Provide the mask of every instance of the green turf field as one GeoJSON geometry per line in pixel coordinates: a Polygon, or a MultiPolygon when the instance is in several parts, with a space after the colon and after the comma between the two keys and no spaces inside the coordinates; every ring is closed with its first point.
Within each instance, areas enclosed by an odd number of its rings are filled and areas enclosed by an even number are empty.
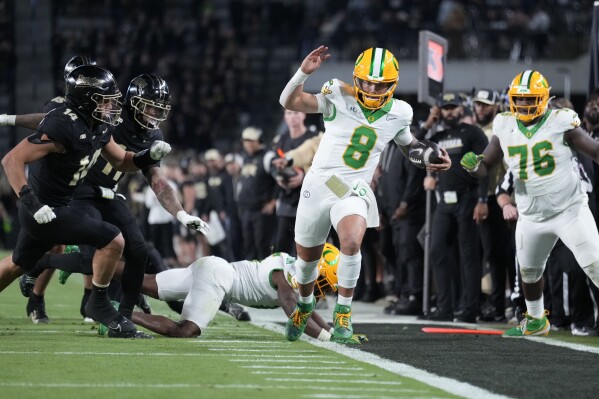
{"type": "MultiPolygon", "coordinates": [[[[343,356],[328,349],[316,347],[306,342],[288,343],[282,335],[223,315],[218,316],[205,335],[198,339],[169,339],[157,336],[152,340],[119,340],[98,337],[95,325],[83,323],[78,311],[82,289],[80,276],[73,274],[64,287],[53,280],[46,294],[47,311],[52,323],[45,325],[33,325],[25,315],[25,300],[15,283],[0,295],[0,365],[0,390],[2,398],[142,398],[330,398],[389,398],[410,397],[433,398],[453,396],[436,388],[343,356]]],[[[151,301],[152,311],[176,317],[163,303],[151,301]]]]}

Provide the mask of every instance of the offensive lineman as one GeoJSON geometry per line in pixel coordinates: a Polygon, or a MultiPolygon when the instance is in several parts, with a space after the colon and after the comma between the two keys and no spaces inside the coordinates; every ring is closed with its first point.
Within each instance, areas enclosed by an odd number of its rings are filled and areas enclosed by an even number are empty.
{"type": "MultiPolygon", "coordinates": [[[[339,233],[341,252],[338,272],[339,293],[333,316],[335,338],[348,340],[353,334],[351,320],[351,304],[361,265],[360,246],[367,227],[375,227],[380,224],[375,196],[369,186],[381,153],[389,141],[394,140],[406,157],[412,144],[417,142],[410,132],[413,112],[409,104],[392,98],[398,79],[398,63],[392,53],[382,48],[370,48],[359,55],[354,68],[354,88],[334,78],[324,84],[320,93],[316,95],[303,92],[303,82],[330,57],[325,46],[320,46],[309,54],[281,93],[280,102],[285,109],[307,113],[323,113],[326,132],[317,151],[311,168],[303,182],[295,227],[295,238],[298,257],[296,265],[300,299],[286,326],[286,337],[292,341],[297,340],[304,331],[307,320],[314,308],[314,282],[317,276],[317,263],[331,226],[339,233]]],[[[440,159],[444,163],[428,166],[431,171],[446,171],[452,163],[443,149],[440,159]]]]}
{"type": "Polygon", "coordinates": [[[516,248],[527,312],[520,325],[506,331],[505,336],[548,335],[550,328],[543,302],[543,273],[547,259],[558,238],[572,251],[578,263],[595,285],[599,287],[599,236],[595,222],[588,206],[588,198],[573,167],[573,150],[581,151],[599,164],[599,144],[580,128],[580,121],[575,111],[566,108],[555,110],[548,109],[550,87],[547,81],[538,71],[527,70],[518,74],[513,80],[508,91],[510,111],[498,114],[493,121],[493,135],[489,144],[480,156],[470,152],[462,156],[461,165],[472,175],[482,177],[503,158],[514,175],[514,187],[519,218],[516,228],[516,248]]]}

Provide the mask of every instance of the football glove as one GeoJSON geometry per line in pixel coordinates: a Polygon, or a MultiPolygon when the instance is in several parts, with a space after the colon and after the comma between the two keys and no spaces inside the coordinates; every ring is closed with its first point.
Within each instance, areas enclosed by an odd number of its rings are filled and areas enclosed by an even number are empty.
{"type": "Polygon", "coordinates": [[[332,335],[330,341],[333,342],[344,344],[353,345],[360,345],[365,342],[368,342],[368,338],[363,334],[354,334],[349,338],[344,338],[334,335],[332,335]]]}
{"type": "Polygon", "coordinates": [[[152,143],[152,144],[150,148],[150,157],[154,160],[156,161],[160,160],[171,151],[171,146],[167,143],[163,141],[157,140],[152,143]]]}
{"type": "Polygon", "coordinates": [[[30,215],[32,215],[38,224],[44,224],[49,222],[56,218],[56,216],[52,209],[49,206],[41,204],[36,196],[33,192],[28,186],[24,186],[21,190],[19,194],[20,201],[21,205],[25,208],[30,215]]]}
{"type": "Polygon", "coordinates": [[[476,155],[474,152],[470,151],[463,156],[460,163],[465,170],[470,173],[473,173],[477,171],[481,162],[483,161],[484,155],[476,155]]]}
{"type": "Polygon", "coordinates": [[[177,213],[177,220],[189,228],[200,232],[205,235],[207,235],[209,231],[209,225],[200,218],[195,216],[190,215],[186,212],[182,210],[177,213]]]}

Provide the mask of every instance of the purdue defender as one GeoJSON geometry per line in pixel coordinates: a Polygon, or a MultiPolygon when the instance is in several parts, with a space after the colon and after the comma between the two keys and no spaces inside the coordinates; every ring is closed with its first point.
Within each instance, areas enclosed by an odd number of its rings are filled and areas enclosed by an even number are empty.
{"type": "Polygon", "coordinates": [[[506,331],[506,336],[548,335],[550,328],[543,302],[543,273],[547,259],[558,238],[573,252],[578,263],[595,285],[599,287],[599,234],[588,205],[588,198],[573,167],[573,150],[581,151],[599,163],[599,144],[579,127],[580,121],[577,114],[569,109],[550,110],[548,106],[550,88],[548,82],[538,71],[527,70],[514,77],[508,92],[511,110],[497,115],[493,123],[493,135],[489,144],[480,156],[472,152],[465,154],[461,161],[462,166],[473,175],[480,177],[486,175],[487,171],[504,158],[515,179],[514,187],[519,218],[516,229],[516,248],[524,295],[528,312],[520,325],[506,331]]]}
{"type": "MultiPolygon", "coordinates": [[[[116,187],[124,174],[115,168],[105,159],[100,157],[86,176],[84,182],[74,191],[72,205],[79,208],[97,219],[101,219],[118,227],[125,240],[123,255],[127,261],[122,278],[122,293],[119,312],[129,319],[138,299],[149,249],[136,221],[122,197],[115,194],[116,187]]],[[[123,120],[113,131],[113,139],[117,145],[128,151],[139,152],[149,149],[154,142],[161,141],[163,136],[158,124],[166,119],[171,108],[169,87],[163,79],[153,74],[143,74],[136,77],[130,82],[125,99],[124,111],[121,115],[123,120]]],[[[207,230],[207,224],[197,217],[188,215],[181,206],[176,193],[168,183],[162,171],[159,160],[145,166],[142,171],[152,189],[156,194],[162,206],[182,223],[205,234],[207,230]]],[[[93,254],[94,247],[82,247],[83,252],[88,255],[93,254]]],[[[37,269],[30,274],[34,276],[41,271],[37,269]]],[[[113,336],[115,332],[109,331],[109,336],[113,336]]]]}
{"type": "MultiPolygon", "coordinates": [[[[329,56],[327,47],[321,46],[308,55],[281,94],[280,102],[286,109],[308,113],[322,113],[325,121],[325,133],[315,156],[312,166],[303,183],[295,227],[295,238],[298,256],[297,263],[300,298],[295,310],[286,327],[287,338],[292,341],[298,339],[304,331],[306,321],[314,307],[313,285],[317,274],[316,266],[331,225],[338,231],[341,247],[339,275],[339,296],[333,315],[335,326],[334,335],[340,339],[352,337],[351,312],[351,303],[355,286],[359,276],[361,261],[360,246],[367,227],[379,226],[377,206],[373,193],[369,186],[381,153],[389,141],[394,140],[406,156],[411,145],[416,142],[409,129],[413,113],[410,104],[392,98],[398,79],[398,64],[393,54],[383,48],[371,48],[360,54],[355,64],[353,88],[335,78],[325,83],[320,94],[315,95],[303,92],[303,83],[329,56]]],[[[452,163],[443,150],[442,164],[430,166],[430,170],[440,171],[448,169],[452,163]]]]}
{"type": "MultiPolygon", "coordinates": [[[[254,308],[275,308],[282,307],[287,315],[292,315],[296,301],[295,259],[285,253],[276,253],[261,261],[242,261],[230,263],[221,258],[211,256],[201,258],[185,269],[172,269],[153,275],[145,275],[143,287],[144,293],[161,300],[184,300],[181,321],[177,323],[163,316],[134,313],[133,321],[153,331],[166,336],[183,338],[196,337],[204,331],[215,315],[223,298],[254,308]]],[[[317,297],[322,299],[328,294],[336,290],[337,278],[336,274],[339,252],[333,245],[326,244],[318,264],[317,297]]],[[[310,336],[324,341],[335,340],[330,333],[331,328],[315,311],[307,322],[306,333],[310,336]]],[[[342,343],[358,344],[366,338],[361,335],[355,335],[342,343]]]]}
{"type": "Polygon", "coordinates": [[[159,160],[170,151],[170,145],[161,141],[154,142],[150,149],[136,154],[124,151],[111,138],[112,127],[120,122],[121,107],[118,100],[121,96],[114,78],[110,72],[100,67],[87,65],[76,68],[67,76],[66,103],[49,113],[40,124],[35,134],[22,141],[1,160],[9,182],[20,198],[19,217],[22,226],[14,253],[0,262],[0,291],[26,270],[31,270],[46,251],[56,244],[70,243],[91,245],[99,249],[94,253],[93,268],[93,290],[85,310],[93,318],[108,326],[119,337],[140,336],[134,324],[113,309],[108,299],[106,291],[124,247],[123,236],[115,226],[91,217],[78,208],[68,206],[75,190],[101,154],[117,169],[123,171],[133,171],[145,168],[159,160]],[[29,176],[25,177],[25,167],[29,163],[29,176]]]}

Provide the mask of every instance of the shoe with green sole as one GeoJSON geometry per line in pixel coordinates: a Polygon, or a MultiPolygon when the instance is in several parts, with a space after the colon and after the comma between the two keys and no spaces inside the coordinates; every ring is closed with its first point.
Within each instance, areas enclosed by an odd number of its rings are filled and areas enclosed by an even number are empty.
{"type": "Polygon", "coordinates": [[[543,317],[538,319],[531,316],[526,312],[523,319],[518,326],[516,326],[506,331],[502,336],[510,337],[533,336],[548,336],[550,329],[550,324],[547,318],[548,312],[549,311],[545,310],[543,317]]]}
{"type": "Polygon", "coordinates": [[[300,302],[297,303],[295,308],[288,320],[285,329],[285,335],[289,341],[295,341],[300,338],[304,331],[306,327],[307,322],[313,311],[315,306],[315,300],[310,304],[304,304],[300,302]]]}
{"type": "MultiPolygon", "coordinates": [[[[60,284],[64,285],[72,273],[67,271],[59,270],[58,276],[58,280],[60,284]]],[[[67,245],[63,253],[66,254],[76,252],[80,252],[79,246],[75,245],[67,245]]]]}
{"type": "Polygon", "coordinates": [[[353,335],[353,329],[351,319],[351,307],[343,305],[336,304],[335,309],[333,314],[334,328],[333,336],[340,339],[350,339],[353,335]]]}

